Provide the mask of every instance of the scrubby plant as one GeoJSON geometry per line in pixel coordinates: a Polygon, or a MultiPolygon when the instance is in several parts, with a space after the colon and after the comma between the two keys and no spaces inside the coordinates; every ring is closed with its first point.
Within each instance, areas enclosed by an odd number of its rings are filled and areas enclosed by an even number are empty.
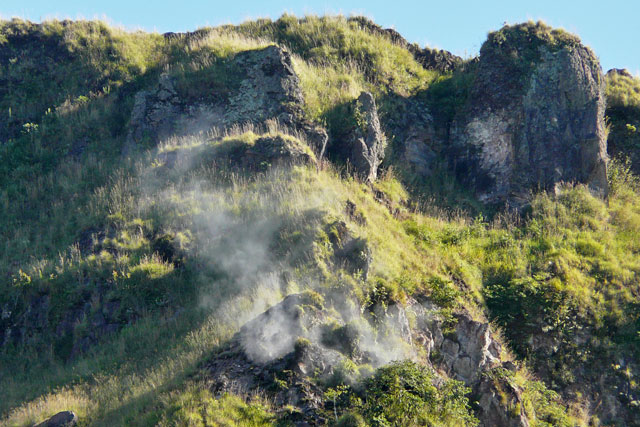
{"type": "Polygon", "coordinates": [[[606,79],[605,94],[608,109],[623,107],[632,108],[640,108],[640,79],[627,74],[622,74],[617,72],[607,73],[606,79]]]}
{"type": "MultiPolygon", "coordinates": [[[[630,406],[638,394],[634,366],[613,368],[610,360],[635,360],[640,349],[638,294],[640,203],[637,180],[629,164],[615,160],[609,164],[610,197],[605,203],[580,186],[559,188],[556,194],[538,194],[522,214],[500,213],[494,217],[452,184],[455,180],[436,168],[431,183],[459,209],[441,210],[437,201],[416,201],[401,171],[388,168],[376,185],[368,186],[329,167],[261,168],[253,172],[217,164],[213,159],[250,149],[260,137],[278,137],[307,149],[304,142],[281,129],[235,129],[227,134],[176,138],[157,147],[144,147],[126,160],[121,155],[134,94],[156,81],[161,70],[170,72],[184,98],[202,101],[206,90],[231,91],[241,75],[231,64],[236,53],[277,43],[290,49],[306,101],[304,108],[309,119],[338,125],[361,90],[371,90],[380,101],[381,114],[393,110],[393,98],[418,95],[439,108],[445,122],[466,98],[474,67],[446,76],[422,68],[404,47],[346,17],[283,17],[277,21],[261,20],[173,37],[120,31],[99,23],[53,21],[40,25],[18,20],[0,23],[0,62],[5,83],[0,89],[0,154],[0,277],[0,328],[15,335],[14,323],[36,312],[38,328],[23,340],[10,341],[0,352],[1,424],[32,424],[61,409],[75,410],[87,424],[224,423],[275,423],[270,405],[229,395],[216,399],[206,388],[189,388],[187,379],[247,320],[290,293],[303,291],[304,304],[319,310],[349,299],[381,324],[388,308],[415,298],[432,300],[450,321],[461,306],[494,320],[517,355],[542,373],[549,386],[592,381],[595,374],[609,373],[630,406]],[[333,265],[336,249],[351,239],[371,251],[367,274],[333,265]],[[553,357],[530,344],[540,332],[555,340],[553,357]],[[109,316],[108,334],[88,341],[94,322],[109,316]],[[171,151],[183,162],[170,169],[162,158],[171,151]],[[586,331],[591,335],[588,344],[577,344],[586,331]],[[44,43],[45,50],[32,49],[36,39],[44,43]],[[22,51],[15,40],[27,43],[22,51]]],[[[347,360],[338,371],[331,396],[339,425],[402,424],[474,425],[466,388],[452,380],[437,386],[433,372],[418,363],[400,362],[374,371],[347,360]]],[[[533,48],[543,43],[556,48],[573,45],[576,39],[538,23],[505,28],[490,36],[495,48],[508,50],[524,40],[533,48]]],[[[513,379],[523,390],[523,403],[540,423],[563,425],[562,404],[542,383],[516,375],[513,379]]],[[[351,324],[328,326],[325,344],[353,356],[358,337],[351,324]]],[[[610,107],[635,108],[634,79],[612,79],[608,91],[610,107]]],[[[639,124],[625,118],[618,129],[634,141],[639,124]]],[[[518,51],[516,65],[531,60],[534,51],[518,51]]],[[[296,349],[302,352],[310,343],[298,339],[296,349]]]]}
{"type": "Polygon", "coordinates": [[[477,425],[477,421],[471,413],[469,401],[466,395],[471,391],[458,381],[450,380],[437,387],[434,384],[434,375],[427,367],[408,361],[394,363],[378,369],[373,377],[366,381],[361,394],[362,405],[359,409],[369,425],[381,426],[394,425],[433,425],[452,426],[456,425],[469,426],[477,425]]]}

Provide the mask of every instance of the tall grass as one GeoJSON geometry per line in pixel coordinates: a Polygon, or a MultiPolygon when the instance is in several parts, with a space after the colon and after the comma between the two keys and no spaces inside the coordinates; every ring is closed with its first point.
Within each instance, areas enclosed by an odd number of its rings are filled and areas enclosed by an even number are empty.
{"type": "Polygon", "coordinates": [[[607,101],[607,107],[631,107],[640,108],[640,79],[616,73],[606,75],[606,85],[605,94],[607,101]]]}
{"type": "MultiPolygon", "coordinates": [[[[239,143],[250,144],[262,135],[301,138],[275,125],[267,129],[243,128],[173,139],[124,161],[120,155],[133,93],[149,85],[160,71],[169,71],[196,93],[212,81],[233,84],[236,75],[230,65],[236,53],[277,43],[290,49],[306,100],[305,111],[312,120],[328,121],[364,89],[379,95],[410,96],[430,86],[439,76],[420,67],[410,53],[383,36],[372,34],[344,17],[283,17],[276,21],[260,20],[166,40],[156,34],[123,33],[98,23],[51,22],[38,26],[20,20],[0,23],[0,55],[18,55],[11,43],[19,37],[42,36],[62,61],[60,68],[28,72],[48,58],[29,58],[8,68],[9,84],[0,88],[1,114],[11,115],[10,141],[0,145],[0,278],[0,311],[25,311],[36,297],[48,296],[52,299],[41,330],[34,332],[28,343],[4,347],[0,353],[0,412],[8,425],[30,425],[61,409],[75,410],[86,424],[120,425],[165,422],[211,407],[232,413],[244,404],[233,398],[215,402],[204,392],[185,387],[191,375],[245,322],[287,294],[311,288],[322,291],[338,288],[362,305],[374,287],[381,286],[398,302],[415,293],[438,298],[450,311],[464,307],[480,320],[487,316],[501,326],[516,354],[551,373],[548,379],[568,384],[606,370],[617,357],[635,358],[638,353],[637,275],[640,270],[640,197],[633,173],[616,162],[611,170],[612,193],[607,203],[594,197],[584,188],[567,186],[554,195],[536,194],[526,215],[504,212],[490,220],[465,210],[443,211],[435,203],[412,203],[404,186],[389,169],[373,187],[330,168],[300,166],[252,174],[211,161],[211,149],[239,143]],[[88,303],[90,316],[102,310],[101,300],[119,301],[119,330],[92,343],[89,349],[70,358],[54,326],[68,313],[88,303]],[[332,266],[328,231],[341,220],[354,237],[365,239],[372,257],[368,280],[332,266]],[[549,359],[532,351],[528,339],[543,328],[560,341],[554,367],[546,365],[549,359]],[[587,328],[594,337],[584,351],[571,343],[580,328],[587,328]],[[53,75],[65,80],[61,90],[49,85],[53,75]],[[585,372],[579,372],[571,360],[580,360],[585,372]],[[174,165],[166,161],[171,152],[177,157],[174,165]]],[[[558,398],[520,370],[515,380],[525,388],[527,410],[552,423],[560,408],[558,398]]],[[[460,102],[469,83],[464,75],[437,87],[459,91],[448,103],[460,102]]],[[[71,340],[77,342],[90,335],[90,317],[76,318],[71,340]]],[[[638,386],[629,380],[626,389],[632,396],[638,386]]],[[[543,26],[525,26],[526,31],[547,31],[543,26]]],[[[610,102],[632,105],[633,97],[616,100],[610,102]]],[[[562,41],[563,33],[550,33],[562,41]]]]}

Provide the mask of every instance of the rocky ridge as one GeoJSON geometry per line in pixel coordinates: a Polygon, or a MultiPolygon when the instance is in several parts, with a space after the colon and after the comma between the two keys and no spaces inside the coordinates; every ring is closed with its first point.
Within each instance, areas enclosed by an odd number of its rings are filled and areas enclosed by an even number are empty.
{"type": "MultiPolygon", "coordinates": [[[[524,42],[519,38],[528,24],[494,33],[483,47],[467,100],[444,131],[434,121],[432,107],[418,96],[400,101],[406,113],[386,116],[377,112],[382,100],[365,91],[351,105],[354,124],[344,139],[330,141],[343,161],[353,165],[356,174],[370,185],[377,179],[379,168],[394,164],[398,158],[419,177],[428,177],[437,158],[445,154],[460,178],[472,187],[482,202],[525,206],[531,190],[550,189],[562,181],[585,183],[603,197],[607,192],[603,112],[602,75],[593,53],[578,42],[553,32],[555,40],[536,35],[524,42]],[[386,129],[394,129],[394,156],[385,158],[386,129]]],[[[199,99],[190,98],[178,80],[168,72],[161,75],[154,86],[136,93],[125,154],[137,145],[155,144],[168,137],[211,129],[228,129],[248,122],[258,126],[272,121],[300,134],[300,140],[279,135],[264,135],[235,151],[213,150],[215,158],[251,171],[261,171],[270,165],[313,164],[323,156],[328,139],[326,130],[304,118],[302,91],[289,54],[283,48],[273,46],[237,54],[231,64],[241,71],[229,91],[212,92],[199,99]]],[[[273,386],[274,375],[290,370],[286,388],[272,393],[278,405],[294,405],[301,415],[299,421],[314,424],[325,422],[321,383],[336,373],[336,367],[347,359],[380,367],[394,358],[379,356],[370,346],[362,345],[365,337],[379,339],[367,326],[351,329],[351,322],[359,316],[341,306],[326,308],[301,295],[291,295],[243,327],[222,353],[213,355],[207,369],[213,392],[253,393],[273,386]],[[346,339],[336,344],[323,341],[323,327],[336,317],[338,311],[337,326],[347,332],[346,339]]],[[[447,332],[433,302],[417,296],[402,304],[373,308],[396,339],[392,344],[407,357],[422,361],[445,377],[457,378],[471,388],[479,405],[475,413],[484,425],[528,426],[520,389],[498,372],[516,369],[505,357],[487,322],[476,321],[465,311],[457,312],[455,330],[447,332]]],[[[115,332],[120,326],[117,302],[105,301],[102,294],[92,296],[100,307],[76,307],[60,321],[56,334],[69,337],[80,320],[88,318],[96,333],[73,346],[65,358],[76,356],[89,348],[101,335],[115,332]]],[[[330,236],[333,267],[367,280],[372,256],[366,240],[353,236],[342,221],[328,225],[338,231],[330,236]]],[[[50,303],[46,296],[39,297],[21,314],[3,307],[0,334],[2,345],[27,339],[32,330],[44,327],[50,303]]],[[[406,45],[425,67],[446,72],[459,71],[459,59],[438,51],[414,49],[393,30],[381,30],[397,43],[406,45]]],[[[171,169],[179,153],[163,153],[159,159],[171,169]]],[[[555,345],[541,340],[534,345],[544,353],[555,345]]],[[[619,412],[616,402],[605,405],[609,412],[619,412]]]]}
{"type": "Polygon", "coordinates": [[[268,393],[279,407],[290,405],[296,408],[296,425],[316,425],[327,423],[322,384],[329,382],[346,359],[379,367],[396,358],[418,358],[437,371],[464,382],[480,398],[477,414],[482,426],[529,426],[528,421],[521,403],[521,389],[505,380],[492,377],[491,372],[512,367],[512,363],[503,359],[501,345],[494,339],[489,323],[473,320],[468,313],[460,313],[457,317],[454,332],[446,332],[437,306],[425,299],[421,302],[411,298],[405,305],[394,304],[386,308],[379,306],[371,308],[377,314],[375,326],[353,311],[353,307],[343,301],[335,307],[326,307],[312,294],[296,294],[288,296],[281,302],[246,324],[223,350],[208,362],[206,378],[216,396],[226,392],[241,394],[268,393]],[[274,389],[274,379],[284,383],[274,389]],[[408,318],[415,319],[414,325],[409,324],[408,318]],[[333,339],[332,334],[339,336],[338,340],[333,339]]]}

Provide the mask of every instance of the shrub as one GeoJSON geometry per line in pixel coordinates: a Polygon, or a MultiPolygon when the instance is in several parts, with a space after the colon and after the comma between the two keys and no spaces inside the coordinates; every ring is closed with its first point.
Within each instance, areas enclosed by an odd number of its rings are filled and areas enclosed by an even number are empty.
{"type": "Polygon", "coordinates": [[[403,361],[378,369],[373,377],[366,381],[363,394],[363,406],[362,413],[370,424],[375,426],[398,425],[417,425],[472,426],[478,423],[471,413],[468,399],[466,395],[471,391],[460,382],[453,380],[448,380],[438,389],[434,384],[434,375],[428,368],[410,361],[403,361]]]}

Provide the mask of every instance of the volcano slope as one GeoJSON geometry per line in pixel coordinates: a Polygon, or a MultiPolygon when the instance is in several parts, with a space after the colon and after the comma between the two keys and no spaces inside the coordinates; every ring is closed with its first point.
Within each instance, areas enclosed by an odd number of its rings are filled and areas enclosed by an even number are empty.
{"type": "Polygon", "coordinates": [[[627,116],[616,115],[610,153],[632,160],[607,159],[603,116],[634,97],[635,79],[629,76],[604,78],[593,53],[574,36],[537,22],[508,26],[490,35],[478,58],[466,60],[415,45],[361,17],[284,17],[276,21],[260,20],[180,34],[129,33],[95,22],[52,21],[39,24],[18,20],[0,22],[0,235],[0,411],[4,425],[32,425],[62,411],[73,411],[80,425],[638,425],[640,400],[637,382],[639,346],[640,192],[635,174],[633,135],[613,141],[627,116]]]}

